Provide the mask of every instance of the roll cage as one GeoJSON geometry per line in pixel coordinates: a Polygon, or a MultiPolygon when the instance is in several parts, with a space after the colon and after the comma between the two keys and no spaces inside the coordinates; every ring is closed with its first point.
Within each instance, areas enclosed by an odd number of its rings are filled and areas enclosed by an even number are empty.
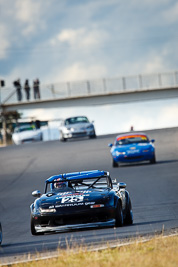
{"type": "Polygon", "coordinates": [[[44,189],[45,194],[47,193],[49,184],[53,184],[60,180],[60,184],[62,182],[68,182],[69,186],[75,190],[82,188],[82,185],[87,190],[92,188],[96,188],[103,185],[106,185],[106,187],[112,189],[113,187],[111,178],[109,172],[99,171],[89,171],[91,172],[72,173],[62,174],[53,176],[47,179],[45,185],[45,191],[44,189]],[[104,177],[106,182],[102,182],[103,179],[104,177]]]}

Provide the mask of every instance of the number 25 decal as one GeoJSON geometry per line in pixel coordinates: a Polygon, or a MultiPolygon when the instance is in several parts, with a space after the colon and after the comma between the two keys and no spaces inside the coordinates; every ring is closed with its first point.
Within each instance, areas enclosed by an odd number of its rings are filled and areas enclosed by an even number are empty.
{"type": "Polygon", "coordinates": [[[79,195],[81,196],[71,196],[63,197],[61,201],[61,203],[67,203],[65,202],[71,203],[78,202],[82,202],[84,197],[82,196],[84,195],[79,195]]]}

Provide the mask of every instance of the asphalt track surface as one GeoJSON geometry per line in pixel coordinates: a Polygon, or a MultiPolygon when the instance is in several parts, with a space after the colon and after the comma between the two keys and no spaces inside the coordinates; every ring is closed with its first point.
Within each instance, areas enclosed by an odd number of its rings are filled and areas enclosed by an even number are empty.
{"type": "Polygon", "coordinates": [[[164,129],[147,131],[150,138],[155,140],[157,164],[144,163],[128,165],[124,165],[118,168],[113,168],[111,162],[110,149],[107,144],[113,142],[115,135],[101,136],[96,139],[83,139],[71,141],[62,144],[60,141],[41,142],[16,146],[12,146],[0,148],[0,219],[3,229],[3,241],[0,250],[0,261],[6,257],[20,254],[46,250],[53,250],[57,248],[65,248],[69,246],[92,245],[111,242],[115,240],[120,240],[137,236],[151,235],[163,231],[171,231],[178,228],[178,128],[173,128],[169,129],[164,129]],[[114,228],[93,229],[43,235],[44,236],[32,236],[30,230],[30,211],[29,206],[34,200],[31,194],[33,190],[38,189],[43,193],[45,180],[50,176],[61,173],[86,170],[92,169],[106,170],[110,172],[112,178],[126,183],[132,200],[134,220],[134,225],[114,228]]]}

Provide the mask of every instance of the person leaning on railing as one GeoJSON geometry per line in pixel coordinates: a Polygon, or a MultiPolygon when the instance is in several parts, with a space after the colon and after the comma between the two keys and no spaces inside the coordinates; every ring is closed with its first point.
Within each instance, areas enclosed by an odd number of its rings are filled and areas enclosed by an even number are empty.
{"type": "Polygon", "coordinates": [[[40,99],[40,91],[39,86],[40,84],[39,79],[35,79],[37,80],[34,80],[33,84],[34,94],[34,99],[40,99]]]}
{"type": "Polygon", "coordinates": [[[22,89],[20,81],[20,79],[17,80],[13,82],[13,83],[16,89],[17,96],[17,100],[20,101],[22,100],[22,93],[21,89],[22,89]]]}

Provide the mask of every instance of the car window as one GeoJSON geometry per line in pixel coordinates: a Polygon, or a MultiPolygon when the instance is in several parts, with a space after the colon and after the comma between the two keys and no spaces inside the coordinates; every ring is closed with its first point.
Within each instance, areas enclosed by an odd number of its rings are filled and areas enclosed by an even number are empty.
{"type": "Polygon", "coordinates": [[[28,127],[24,128],[20,128],[19,130],[20,132],[27,131],[31,131],[35,129],[34,127],[28,127]]]}
{"type": "Polygon", "coordinates": [[[108,177],[98,177],[100,178],[86,179],[79,181],[71,182],[72,186],[77,190],[87,190],[91,188],[94,189],[106,189],[112,185],[109,184],[109,180],[108,177]]]}
{"type": "Polygon", "coordinates": [[[14,133],[17,133],[27,131],[31,131],[35,129],[35,126],[30,126],[26,127],[22,127],[16,128],[14,129],[14,133]]]}
{"type": "Polygon", "coordinates": [[[73,118],[69,118],[65,120],[65,125],[67,125],[79,123],[88,123],[89,121],[87,117],[71,117],[73,118]]]}
{"type": "Polygon", "coordinates": [[[98,177],[91,179],[92,178],[86,179],[81,179],[75,180],[75,179],[68,182],[68,185],[65,187],[61,187],[56,188],[55,183],[55,181],[52,182],[47,184],[46,192],[52,192],[57,193],[61,191],[67,192],[73,190],[78,191],[83,190],[96,189],[96,190],[100,189],[104,189],[111,188],[110,179],[109,181],[108,177],[98,177]]]}
{"type": "Polygon", "coordinates": [[[135,143],[145,143],[149,142],[149,140],[147,136],[143,135],[134,135],[136,136],[132,135],[134,136],[126,136],[118,137],[116,140],[115,145],[125,145],[135,143]]]}

